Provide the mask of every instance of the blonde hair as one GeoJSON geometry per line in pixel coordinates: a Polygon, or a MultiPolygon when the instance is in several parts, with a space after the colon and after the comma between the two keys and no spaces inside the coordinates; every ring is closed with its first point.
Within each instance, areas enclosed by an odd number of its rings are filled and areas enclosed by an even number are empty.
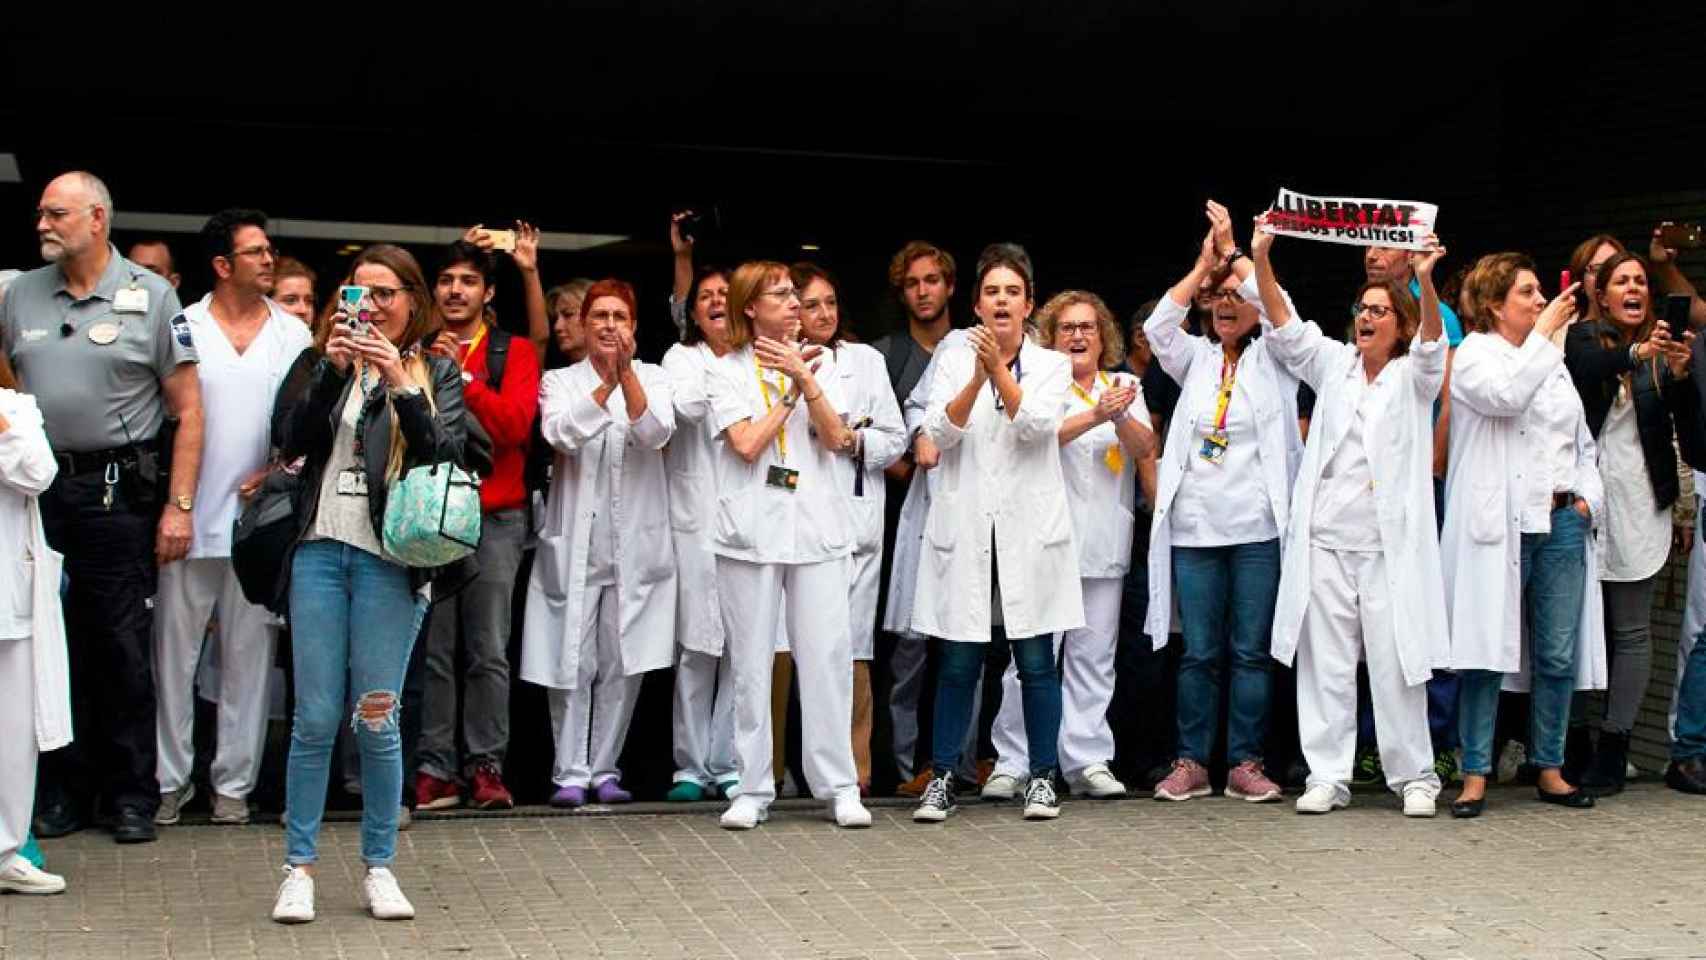
{"type": "Polygon", "coordinates": [[[1111,311],[1100,297],[1093,293],[1081,290],[1066,290],[1051,297],[1039,311],[1038,325],[1040,345],[1053,350],[1060,314],[1074,305],[1089,305],[1096,316],[1098,332],[1101,343],[1101,354],[1098,360],[1098,369],[1108,369],[1119,365],[1125,357],[1122,335],[1111,311]]]}
{"type": "Polygon", "coordinates": [[[760,260],[740,264],[729,278],[726,321],[729,333],[729,344],[732,349],[740,349],[754,339],[751,319],[746,314],[746,308],[760,296],[765,285],[779,279],[789,279],[791,275],[787,265],[776,261],[760,260]]]}
{"type": "Polygon", "coordinates": [[[1502,252],[1481,256],[1463,283],[1463,312],[1462,319],[1467,330],[1485,333],[1495,332],[1494,307],[1503,303],[1521,271],[1536,272],[1535,264],[1527,255],[1516,252],[1502,252]]]}

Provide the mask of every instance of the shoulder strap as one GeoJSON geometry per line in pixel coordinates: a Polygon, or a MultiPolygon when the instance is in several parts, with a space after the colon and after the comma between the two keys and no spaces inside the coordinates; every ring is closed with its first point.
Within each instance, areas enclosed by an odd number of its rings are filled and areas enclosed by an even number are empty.
{"type": "Polygon", "coordinates": [[[898,390],[898,383],[905,369],[906,362],[910,352],[905,348],[905,341],[901,340],[902,334],[891,334],[888,340],[890,347],[884,354],[887,372],[891,385],[891,389],[898,390]]]}
{"type": "Polygon", "coordinates": [[[497,391],[501,390],[512,334],[494,325],[489,333],[487,343],[487,367],[488,381],[492,390],[497,391]]]}

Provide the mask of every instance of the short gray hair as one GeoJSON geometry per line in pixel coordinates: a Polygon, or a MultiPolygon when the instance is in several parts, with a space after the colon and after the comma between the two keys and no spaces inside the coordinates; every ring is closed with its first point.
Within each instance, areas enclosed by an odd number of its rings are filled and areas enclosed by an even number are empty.
{"type": "Polygon", "coordinates": [[[105,183],[98,176],[86,171],[72,171],[70,175],[76,177],[79,183],[91,197],[91,204],[103,208],[107,215],[107,219],[110,226],[114,210],[112,195],[105,183]]]}

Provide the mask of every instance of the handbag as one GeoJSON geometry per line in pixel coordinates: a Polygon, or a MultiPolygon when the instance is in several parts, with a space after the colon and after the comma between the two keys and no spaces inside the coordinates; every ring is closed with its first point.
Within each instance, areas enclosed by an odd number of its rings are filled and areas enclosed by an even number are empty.
{"type": "Polygon", "coordinates": [[[388,492],[382,532],[385,553],[410,568],[434,568],[446,566],[473,553],[478,546],[481,534],[481,509],[478,478],[455,464],[442,462],[410,468],[393,482],[388,492]]]}
{"type": "Polygon", "coordinates": [[[289,561],[293,547],[303,534],[303,522],[298,509],[303,458],[298,458],[292,464],[273,464],[255,494],[244,506],[234,524],[231,545],[231,559],[234,572],[246,599],[282,616],[287,608],[289,580],[289,561]]]}

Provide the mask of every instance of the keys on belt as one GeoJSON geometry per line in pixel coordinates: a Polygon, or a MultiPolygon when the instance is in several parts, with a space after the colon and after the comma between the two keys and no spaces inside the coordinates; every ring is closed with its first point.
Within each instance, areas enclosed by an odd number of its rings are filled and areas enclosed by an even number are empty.
{"type": "Polygon", "coordinates": [[[61,475],[70,477],[93,472],[105,472],[109,466],[124,466],[133,463],[137,458],[137,450],[133,447],[122,447],[102,451],[84,452],[56,452],[55,457],[61,475]]]}

